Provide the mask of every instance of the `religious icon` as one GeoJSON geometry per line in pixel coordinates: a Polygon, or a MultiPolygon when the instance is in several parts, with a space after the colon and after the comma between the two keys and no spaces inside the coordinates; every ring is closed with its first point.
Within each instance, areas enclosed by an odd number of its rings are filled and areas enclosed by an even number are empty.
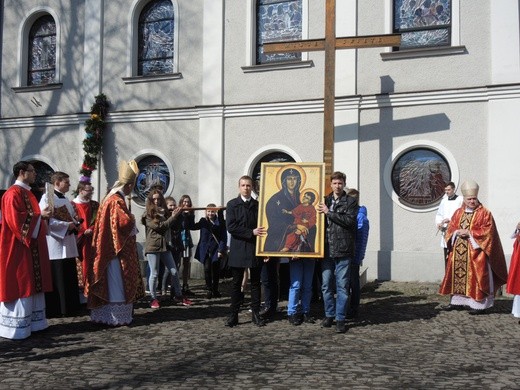
{"type": "Polygon", "coordinates": [[[258,226],[264,226],[267,230],[267,236],[257,239],[256,256],[293,257],[305,257],[320,258],[324,257],[324,217],[316,211],[316,207],[325,194],[324,183],[325,167],[324,163],[277,163],[262,163],[261,168],[259,201],[260,205],[258,226]]]}

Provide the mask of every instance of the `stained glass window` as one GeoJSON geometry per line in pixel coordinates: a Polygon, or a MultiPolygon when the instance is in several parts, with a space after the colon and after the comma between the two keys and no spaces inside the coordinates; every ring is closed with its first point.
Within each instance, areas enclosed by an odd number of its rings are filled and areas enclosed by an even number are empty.
{"type": "Polygon", "coordinates": [[[163,193],[167,190],[170,184],[170,172],[165,162],[160,158],[154,155],[150,155],[143,158],[138,161],[139,174],[138,174],[134,191],[137,195],[136,202],[141,205],[145,205],[147,195],[153,187],[160,185],[163,189],[163,193]]]}
{"type": "Polygon", "coordinates": [[[394,191],[398,195],[401,202],[406,205],[419,208],[432,206],[436,203],[443,197],[445,185],[451,180],[451,171],[447,161],[442,155],[433,150],[425,148],[416,148],[403,153],[394,163],[392,171],[392,183],[394,191]]]}
{"type": "Polygon", "coordinates": [[[173,73],[174,69],[173,57],[174,51],[174,11],[172,2],[168,0],[156,0],[149,3],[143,10],[140,15],[138,29],[138,75],[142,76],[173,73]]]}
{"type": "Polygon", "coordinates": [[[257,48],[256,63],[261,64],[285,61],[297,61],[301,60],[301,53],[264,54],[263,49],[263,44],[271,42],[293,40],[298,40],[302,39],[302,0],[257,0],[257,12],[256,19],[257,33],[256,37],[257,41],[257,48]]]}
{"type": "Polygon", "coordinates": [[[56,25],[54,19],[48,14],[37,19],[31,28],[29,33],[28,62],[28,72],[27,85],[46,85],[55,81],[56,69],[56,25]]]}
{"type": "Polygon", "coordinates": [[[400,49],[406,49],[424,47],[446,46],[451,44],[451,0],[394,0],[394,32],[398,33],[402,33],[400,49]]]}

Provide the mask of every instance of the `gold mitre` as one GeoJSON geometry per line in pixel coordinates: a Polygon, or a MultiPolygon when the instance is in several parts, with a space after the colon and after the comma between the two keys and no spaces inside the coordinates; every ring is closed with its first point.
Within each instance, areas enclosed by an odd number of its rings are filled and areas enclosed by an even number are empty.
{"type": "Polygon", "coordinates": [[[137,175],[139,171],[136,161],[134,160],[127,162],[123,160],[119,165],[119,172],[118,183],[123,184],[134,183],[136,179],[137,175]]]}
{"type": "Polygon", "coordinates": [[[475,196],[475,198],[478,194],[479,188],[479,186],[475,181],[471,180],[466,180],[461,186],[461,191],[464,197],[465,196],[475,196]]]}

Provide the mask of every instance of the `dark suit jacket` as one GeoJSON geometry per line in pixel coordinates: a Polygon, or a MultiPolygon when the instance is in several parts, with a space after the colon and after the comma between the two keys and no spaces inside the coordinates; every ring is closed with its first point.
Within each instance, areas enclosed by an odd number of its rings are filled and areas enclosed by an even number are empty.
{"type": "Polygon", "coordinates": [[[200,237],[194,257],[201,262],[204,263],[209,256],[212,262],[218,261],[218,253],[224,253],[226,249],[227,238],[225,222],[223,218],[217,218],[214,224],[210,222],[207,218],[201,218],[199,222],[190,227],[190,230],[200,230],[200,237]]]}
{"type": "Polygon", "coordinates": [[[243,268],[252,268],[260,265],[259,260],[255,255],[256,238],[253,234],[253,230],[257,227],[258,213],[258,201],[251,199],[249,203],[244,202],[240,196],[227,202],[226,213],[227,229],[231,236],[228,261],[229,266],[243,268]]]}

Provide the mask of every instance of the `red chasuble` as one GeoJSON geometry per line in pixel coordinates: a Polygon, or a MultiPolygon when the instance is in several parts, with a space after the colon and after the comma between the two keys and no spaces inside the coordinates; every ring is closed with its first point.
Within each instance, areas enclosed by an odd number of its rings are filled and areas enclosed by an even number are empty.
{"type": "Polygon", "coordinates": [[[136,237],[133,233],[135,222],[134,216],[129,212],[124,199],[120,194],[116,193],[106,198],[99,208],[93,234],[93,247],[95,251],[95,256],[88,270],[88,280],[84,290],[88,296],[88,305],[90,309],[99,307],[109,303],[108,291],[107,268],[110,261],[117,258],[120,262],[125,292],[126,303],[132,303],[144,296],[144,292],[137,254],[136,237]]]}
{"type": "Polygon", "coordinates": [[[46,237],[46,222],[41,220],[37,239],[32,239],[40,213],[38,202],[32,193],[18,185],[13,185],[5,193],[2,199],[2,228],[0,232],[0,302],[10,302],[20,298],[25,298],[41,292],[52,291],[52,279],[46,237]]]}
{"type": "Polygon", "coordinates": [[[445,276],[440,288],[440,294],[455,294],[467,296],[477,301],[481,301],[491,294],[495,294],[501,285],[505,284],[507,279],[507,268],[502,247],[493,217],[490,211],[480,205],[471,213],[467,213],[464,206],[456,210],[448,227],[445,238],[449,249],[448,262],[445,276]],[[468,229],[480,248],[474,249],[468,239],[456,238],[454,243],[451,242],[454,234],[457,229],[468,229]],[[490,291],[488,261],[490,265],[493,279],[494,290],[490,291]]]}
{"type": "Polygon", "coordinates": [[[508,278],[507,285],[507,290],[506,288],[507,293],[515,295],[520,295],[520,235],[517,235],[514,244],[511,260],[508,278]]]}
{"type": "Polygon", "coordinates": [[[85,286],[89,261],[94,257],[94,251],[92,247],[92,235],[83,235],[87,229],[93,230],[96,216],[99,207],[99,203],[92,200],[86,203],[81,203],[71,202],[74,208],[78,217],[82,219],[83,221],[79,227],[77,238],[77,242],[79,258],[81,261],[81,275],[77,275],[80,281],[81,287],[85,286]]]}

